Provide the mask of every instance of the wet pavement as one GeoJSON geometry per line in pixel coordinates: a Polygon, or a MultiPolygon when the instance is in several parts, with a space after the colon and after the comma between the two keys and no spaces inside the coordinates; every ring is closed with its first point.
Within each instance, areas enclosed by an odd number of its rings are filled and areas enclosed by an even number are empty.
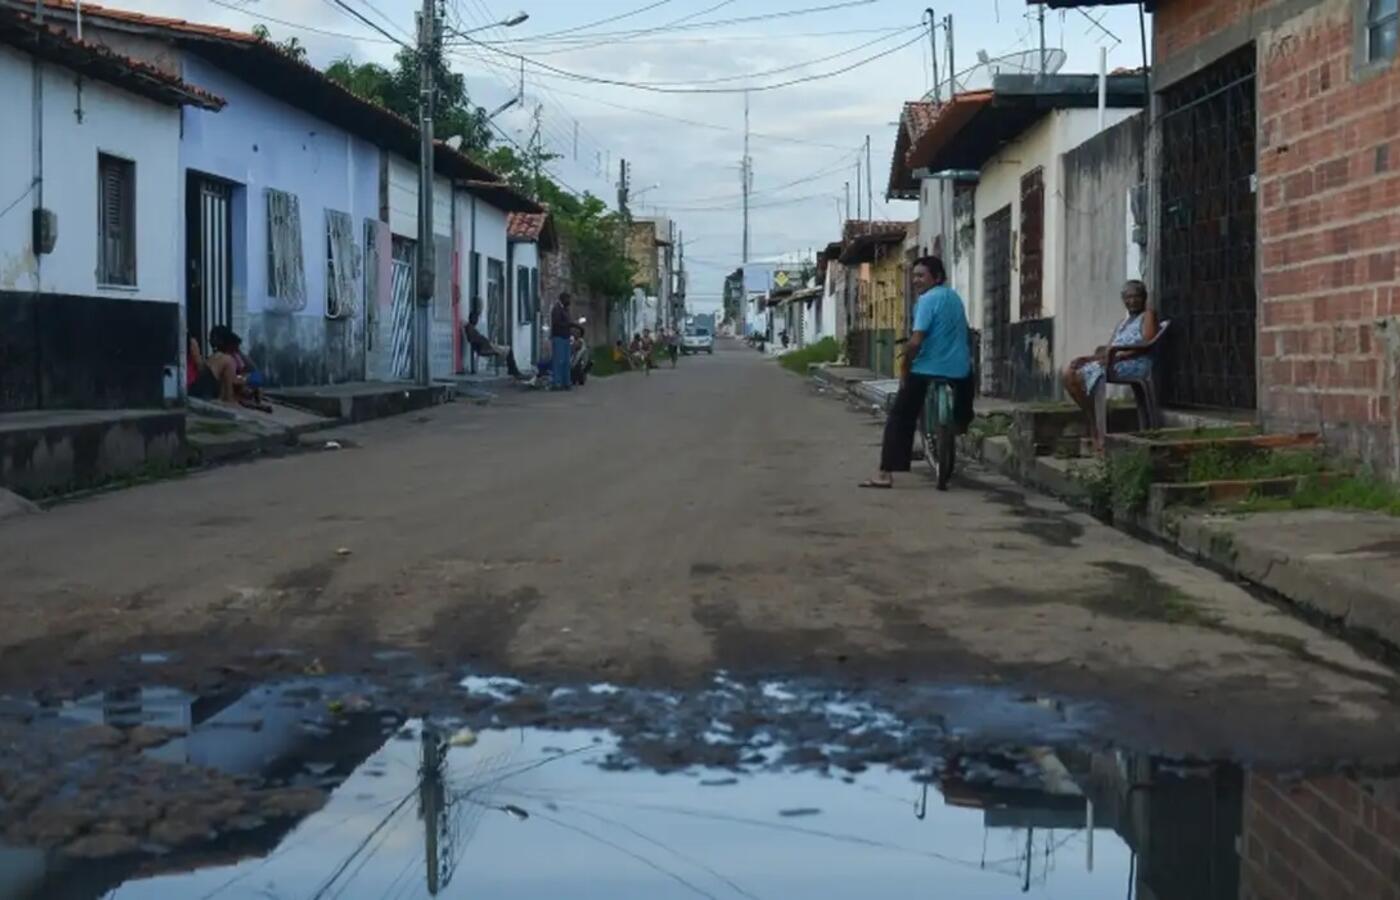
{"type": "Polygon", "coordinates": [[[994,688],[931,684],[856,690],[812,680],[743,680],[721,673],[692,691],[646,690],[602,684],[535,684],[481,675],[433,677],[408,673],[391,683],[313,676],[199,694],[161,687],[112,689],[66,700],[0,700],[0,822],[0,898],[115,898],[681,897],[881,897],[920,893],[932,896],[1226,900],[1301,896],[1375,898],[1396,897],[1400,877],[1400,781],[1385,772],[1270,770],[1241,761],[1170,758],[1103,739],[1112,722],[1108,709],[994,688]]]}

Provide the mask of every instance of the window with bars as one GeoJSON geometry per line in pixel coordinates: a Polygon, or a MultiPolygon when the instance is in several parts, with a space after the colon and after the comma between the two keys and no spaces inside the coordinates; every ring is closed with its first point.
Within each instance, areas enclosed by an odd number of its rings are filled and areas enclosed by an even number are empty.
{"type": "Polygon", "coordinates": [[[306,282],[298,198],[293,194],[269,188],[266,192],[267,208],[267,291],[271,308],[280,312],[299,312],[306,307],[306,282]]]}
{"type": "Polygon", "coordinates": [[[97,282],[102,285],[136,287],[135,182],[135,165],[132,161],[105,154],[98,154],[98,255],[97,282]]]}
{"type": "Polygon", "coordinates": [[[358,266],[352,216],[342,212],[326,209],[327,274],[326,318],[352,318],[355,311],[355,298],[357,294],[358,266]]]}
{"type": "Polygon", "coordinates": [[[527,324],[533,321],[533,315],[530,302],[530,271],[528,267],[522,266],[516,266],[516,285],[518,320],[521,324],[527,324]]]}
{"type": "Polygon", "coordinates": [[[1369,62],[1381,62],[1394,59],[1397,54],[1397,36],[1400,31],[1400,0],[1366,0],[1367,11],[1366,36],[1367,58],[1369,62]]]}

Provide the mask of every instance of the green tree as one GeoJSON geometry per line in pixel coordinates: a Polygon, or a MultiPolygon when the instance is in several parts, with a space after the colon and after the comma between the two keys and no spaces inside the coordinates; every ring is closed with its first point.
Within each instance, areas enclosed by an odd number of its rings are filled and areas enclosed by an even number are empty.
{"type": "Polygon", "coordinates": [[[286,55],[300,62],[307,62],[307,50],[297,37],[292,36],[280,42],[273,41],[268,28],[260,23],[252,27],[252,34],[261,41],[271,43],[286,55]]]}
{"type": "MultiPolygon", "coordinates": [[[[357,95],[376,103],[412,121],[417,121],[419,97],[419,54],[412,48],[403,48],[396,54],[392,68],[373,63],[356,63],[350,55],[337,60],[326,69],[326,75],[357,95]]],[[[435,68],[437,87],[434,128],[436,135],[442,138],[462,136],[464,151],[474,155],[487,151],[491,143],[490,127],[484,110],[471,104],[464,77],[452,71],[445,61],[439,60],[435,68]]]]}

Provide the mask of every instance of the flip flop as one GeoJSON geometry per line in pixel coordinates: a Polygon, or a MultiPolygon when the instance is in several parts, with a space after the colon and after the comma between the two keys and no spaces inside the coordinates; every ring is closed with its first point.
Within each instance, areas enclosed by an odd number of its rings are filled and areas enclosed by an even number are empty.
{"type": "Polygon", "coordinates": [[[871,479],[860,483],[858,486],[859,488],[885,490],[894,488],[892,482],[882,482],[871,479]]]}

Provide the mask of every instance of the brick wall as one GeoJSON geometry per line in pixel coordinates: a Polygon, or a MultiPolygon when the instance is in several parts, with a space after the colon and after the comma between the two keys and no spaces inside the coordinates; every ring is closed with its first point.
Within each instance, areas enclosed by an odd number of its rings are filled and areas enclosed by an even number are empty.
{"type": "Polygon", "coordinates": [[[1364,5],[1352,0],[1318,0],[1290,19],[1261,14],[1273,8],[1285,9],[1289,0],[1177,0],[1161,4],[1155,23],[1158,58],[1165,60],[1246,19],[1254,24],[1259,63],[1258,257],[1260,410],[1265,424],[1274,429],[1323,430],[1332,445],[1400,479],[1400,281],[1396,258],[1400,250],[1400,69],[1395,65],[1359,74],[1353,15],[1364,5]]]}
{"type": "Polygon", "coordinates": [[[1339,775],[1293,783],[1253,773],[1246,778],[1240,900],[1341,900],[1345,898],[1392,900],[1400,896],[1400,782],[1355,780],[1339,775]]]}

